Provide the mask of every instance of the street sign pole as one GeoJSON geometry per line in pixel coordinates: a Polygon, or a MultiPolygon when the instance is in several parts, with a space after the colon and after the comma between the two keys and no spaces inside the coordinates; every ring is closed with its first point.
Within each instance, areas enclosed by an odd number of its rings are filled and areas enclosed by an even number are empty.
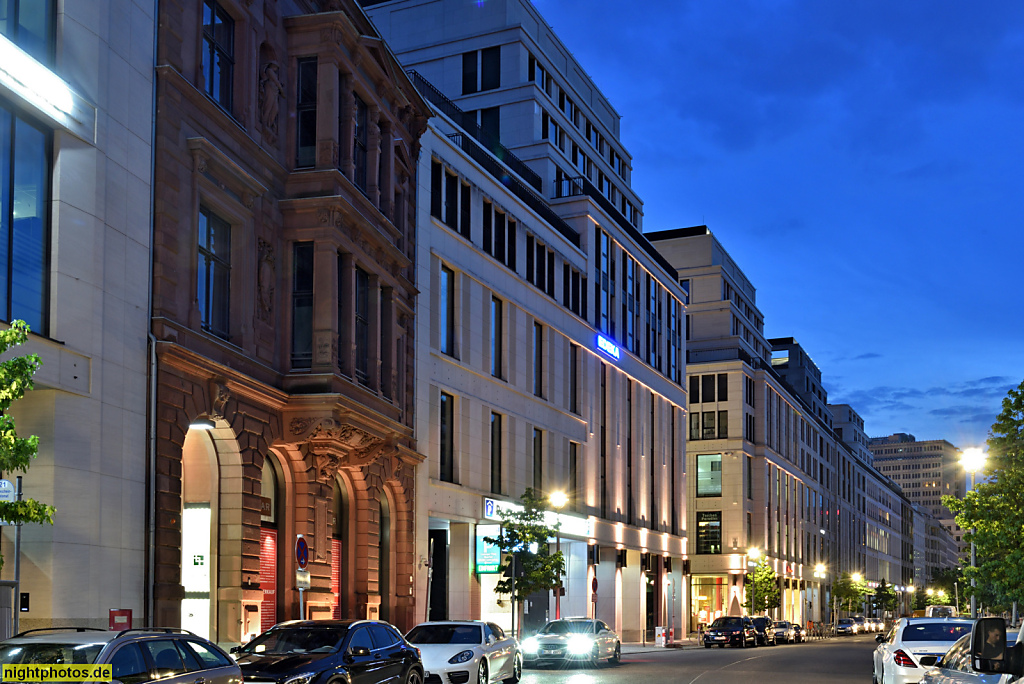
{"type": "Polygon", "coordinates": [[[305,620],[304,592],[308,585],[308,573],[306,569],[308,562],[309,554],[308,545],[302,534],[296,534],[295,555],[298,567],[296,575],[296,583],[299,594],[299,620],[305,620]]]}
{"type": "MultiPolygon", "coordinates": [[[[15,587],[12,599],[13,609],[13,634],[19,634],[20,610],[20,558],[21,536],[22,527],[21,523],[17,523],[15,531],[15,544],[14,577],[15,587]]],[[[17,476],[16,481],[16,500],[20,502],[22,499],[22,476],[17,476]]]]}

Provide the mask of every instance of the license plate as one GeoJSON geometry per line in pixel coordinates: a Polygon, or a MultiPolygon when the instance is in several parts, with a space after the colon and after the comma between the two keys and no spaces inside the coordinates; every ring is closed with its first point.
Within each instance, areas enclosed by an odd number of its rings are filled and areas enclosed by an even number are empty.
{"type": "Polygon", "coordinates": [[[540,653],[547,654],[555,654],[560,652],[556,649],[543,649],[540,653]]]}
{"type": "Polygon", "coordinates": [[[722,636],[716,636],[712,638],[715,640],[724,640],[728,637],[722,636]]]}

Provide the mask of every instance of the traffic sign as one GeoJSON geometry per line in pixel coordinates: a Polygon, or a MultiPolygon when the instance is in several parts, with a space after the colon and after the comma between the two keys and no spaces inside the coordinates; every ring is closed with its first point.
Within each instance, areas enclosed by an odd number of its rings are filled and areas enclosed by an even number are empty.
{"type": "Polygon", "coordinates": [[[304,570],[307,566],[309,558],[309,550],[307,542],[302,535],[297,535],[295,547],[296,560],[299,568],[304,570]]]}
{"type": "Polygon", "coordinates": [[[300,590],[306,590],[310,589],[311,583],[311,578],[308,570],[297,569],[296,572],[296,588],[300,590]]]}
{"type": "Polygon", "coordinates": [[[8,480],[4,479],[0,479],[0,502],[15,502],[17,495],[14,485],[8,480]]]}
{"type": "Polygon", "coordinates": [[[595,576],[592,580],[592,590],[595,594],[598,590],[598,580],[595,576]]]}

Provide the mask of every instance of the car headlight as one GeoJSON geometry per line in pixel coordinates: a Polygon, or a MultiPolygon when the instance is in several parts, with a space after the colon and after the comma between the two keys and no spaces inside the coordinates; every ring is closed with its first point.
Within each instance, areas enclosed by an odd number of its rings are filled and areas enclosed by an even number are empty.
{"type": "Polygon", "coordinates": [[[319,674],[315,672],[310,672],[294,676],[285,680],[284,684],[308,684],[319,674]]]}
{"type": "Polygon", "coordinates": [[[448,664],[459,664],[467,662],[473,659],[474,654],[472,650],[465,650],[448,659],[448,664]]]}
{"type": "Polygon", "coordinates": [[[579,635],[573,635],[568,642],[568,649],[571,654],[576,655],[582,655],[589,654],[593,648],[594,644],[593,640],[585,636],[579,635]]]}
{"type": "Polygon", "coordinates": [[[530,637],[521,642],[521,647],[522,651],[528,654],[536,654],[539,649],[539,644],[538,640],[534,637],[530,637]]]}

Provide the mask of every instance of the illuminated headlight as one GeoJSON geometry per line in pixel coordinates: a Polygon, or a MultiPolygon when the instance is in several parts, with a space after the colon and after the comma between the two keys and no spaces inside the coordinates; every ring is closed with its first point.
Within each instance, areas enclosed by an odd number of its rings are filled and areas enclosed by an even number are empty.
{"type": "Polygon", "coordinates": [[[317,675],[316,671],[309,673],[304,673],[285,680],[284,684],[309,684],[317,675]]]}
{"type": "Polygon", "coordinates": [[[473,650],[465,650],[449,658],[448,663],[451,664],[459,664],[467,662],[471,660],[474,656],[473,650]]]}
{"type": "Polygon", "coordinates": [[[524,652],[528,654],[536,654],[539,649],[539,643],[537,639],[533,637],[529,637],[522,642],[521,647],[524,652]]]}
{"type": "Polygon", "coordinates": [[[588,654],[592,651],[594,643],[590,638],[580,635],[575,635],[570,638],[568,642],[568,651],[574,655],[583,655],[588,654]]]}

